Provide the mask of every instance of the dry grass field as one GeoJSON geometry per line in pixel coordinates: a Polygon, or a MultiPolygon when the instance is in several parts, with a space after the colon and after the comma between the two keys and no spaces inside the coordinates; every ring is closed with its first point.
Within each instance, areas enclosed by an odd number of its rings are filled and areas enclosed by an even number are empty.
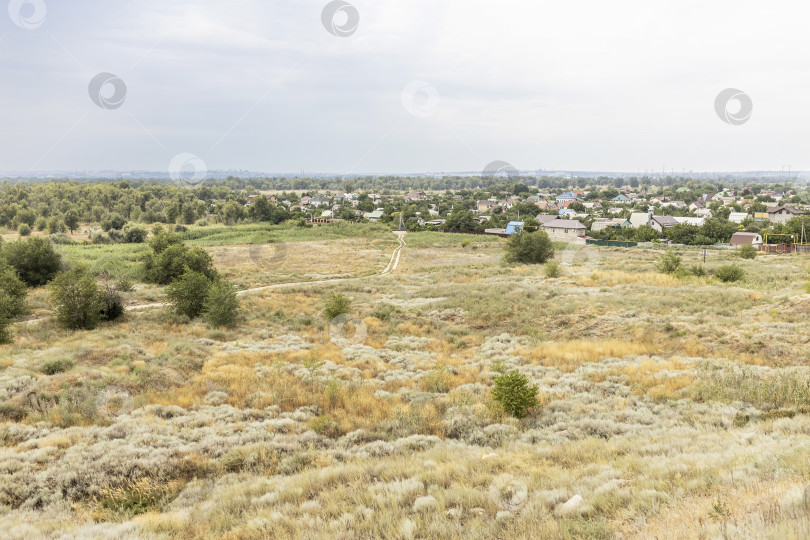
{"type": "MultiPolygon", "coordinates": [[[[711,277],[674,277],[655,270],[661,250],[557,247],[562,275],[548,279],[542,266],[504,266],[501,238],[433,233],[410,233],[395,272],[380,276],[398,242],[388,231],[345,237],[329,234],[327,225],[316,235],[282,238],[284,249],[250,247],[246,242],[192,240],[212,253],[218,270],[242,289],[277,283],[291,285],[241,295],[244,319],[236,329],[211,328],[201,321],[180,322],[163,307],[128,312],[122,321],[87,332],[66,332],[48,318],[46,291],[29,294],[30,312],[42,319],[14,327],[14,344],[0,347],[0,537],[14,539],[495,538],[810,538],[810,295],[807,291],[810,257],[769,255],[742,261],[729,252],[710,251],[706,270],[734,261],[745,269],[744,280],[727,284],[711,277]],[[489,396],[493,378],[501,368],[520,370],[539,386],[539,405],[522,421],[506,415],[489,396]],[[352,298],[352,322],[336,329],[322,314],[325,296],[334,290],[352,298]]],[[[126,300],[131,305],[164,300],[162,289],[139,284],[126,300]]],[[[71,260],[97,259],[94,246],[69,246],[71,260]]],[[[684,265],[703,264],[701,251],[684,251],[684,265]]]]}

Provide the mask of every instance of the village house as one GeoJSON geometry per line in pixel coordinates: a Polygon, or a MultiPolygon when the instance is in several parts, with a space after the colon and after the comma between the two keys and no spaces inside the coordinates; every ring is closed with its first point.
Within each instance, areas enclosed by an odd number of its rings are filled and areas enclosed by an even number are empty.
{"type": "Polygon", "coordinates": [[[642,226],[652,226],[652,219],[653,215],[650,211],[645,213],[632,213],[629,219],[632,228],[638,228],[642,226]]]}
{"type": "Polygon", "coordinates": [[[657,231],[663,233],[665,229],[673,227],[678,224],[678,221],[674,218],[670,216],[653,216],[652,219],[651,226],[657,231]]]}
{"type": "Polygon", "coordinates": [[[571,192],[566,192],[556,197],[556,201],[558,205],[562,205],[568,203],[576,202],[580,200],[578,196],[571,192]]]}
{"type": "Polygon", "coordinates": [[[792,207],[784,206],[776,206],[776,207],[767,208],[768,218],[771,222],[778,223],[784,223],[793,218],[804,215],[804,212],[792,207]]]}
{"type": "Polygon", "coordinates": [[[731,245],[739,246],[746,245],[753,245],[757,247],[763,243],[763,239],[761,235],[757,233],[747,232],[737,232],[732,235],[730,242],[731,245]]]}
{"type": "Polygon", "coordinates": [[[731,212],[728,217],[728,221],[739,224],[751,216],[747,212],[731,212]]]}
{"type": "Polygon", "coordinates": [[[542,224],[541,229],[545,231],[552,240],[574,240],[585,235],[587,228],[583,224],[576,220],[560,219],[556,219],[542,224]]]}

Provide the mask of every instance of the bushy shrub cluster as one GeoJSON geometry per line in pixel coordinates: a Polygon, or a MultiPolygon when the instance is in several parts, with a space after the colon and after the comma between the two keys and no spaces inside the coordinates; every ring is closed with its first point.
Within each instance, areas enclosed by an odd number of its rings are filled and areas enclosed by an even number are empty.
{"type": "Polygon", "coordinates": [[[508,263],[541,264],[549,260],[554,256],[554,248],[552,243],[546,232],[542,231],[524,232],[520,234],[512,235],[508,240],[505,247],[506,254],[504,259],[508,263]]]}

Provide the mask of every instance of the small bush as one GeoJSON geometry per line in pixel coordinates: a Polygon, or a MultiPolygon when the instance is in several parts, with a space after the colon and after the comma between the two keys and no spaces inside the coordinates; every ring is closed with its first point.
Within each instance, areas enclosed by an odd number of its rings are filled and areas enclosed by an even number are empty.
{"type": "Polygon", "coordinates": [[[744,278],[744,272],[742,268],[733,264],[731,265],[723,265],[714,270],[714,276],[721,280],[723,282],[737,282],[744,278]]]}
{"type": "Polygon", "coordinates": [[[339,315],[349,313],[351,309],[351,300],[341,293],[331,292],[327,297],[324,303],[323,313],[326,320],[330,321],[339,315]]]}
{"type": "Polygon", "coordinates": [[[537,264],[541,264],[551,259],[554,255],[554,248],[550,239],[545,231],[527,232],[510,236],[505,247],[506,254],[504,259],[508,263],[537,264]]]}
{"type": "Polygon", "coordinates": [[[528,378],[517,370],[494,377],[494,387],[491,393],[493,399],[502,406],[507,413],[517,418],[525,418],[528,414],[528,410],[538,405],[538,401],[537,397],[538,389],[536,385],[530,385],[528,378]]]}
{"type": "Polygon", "coordinates": [[[681,257],[676,254],[671,250],[667,250],[658,260],[656,264],[659,271],[666,274],[672,274],[676,272],[681,265],[681,257]]]}
{"type": "Polygon", "coordinates": [[[178,233],[184,233],[188,231],[187,227],[183,225],[179,224],[177,224],[174,229],[175,232],[178,233]]]}
{"type": "Polygon", "coordinates": [[[211,285],[211,281],[202,273],[191,270],[189,270],[178,279],[172,282],[167,288],[167,295],[170,301],[173,305],[176,313],[193,319],[203,313],[211,285]]]}
{"type": "Polygon", "coordinates": [[[104,305],[103,295],[95,281],[80,268],[59,274],[52,283],[50,297],[56,308],[56,319],[63,326],[70,329],[94,329],[99,323],[104,305]]]}
{"type": "Polygon", "coordinates": [[[556,278],[560,277],[561,273],[561,267],[558,261],[554,260],[549,260],[545,265],[545,276],[548,278],[556,278]]]}
{"type": "Polygon", "coordinates": [[[21,223],[18,228],[18,234],[21,236],[28,236],[32,233],[32,228],[26,223],[21,223]]]}
{"type": "Polygon", "coordinates": [[[745,259],[752,259],[756,258],[758,252],[757,248],[750,244],[748,244],[741,247],[737,250],[737,254],[740,258],[745,259]]]}
{"type": "Polygon", "coordinates": [[[204,307],[207,321],[213,326],[219,326],[232,327],[236,325],[240,315],[240,306],[236,291],[230,283],[224,280],[218,280],[210,287],[204,307]]]}
{"type": "Polygon", "coordinates": [[[44,363],[40,368],[41,372],[47,375],[53,375],[59,373],[64,372],[70,369],[73,365],[70,361],[62,359],[58,359],[56,360],[51,360],[44,363]]]}
{"type": "Polygon", "coordinates": [[[0,419],[16,422],[23,420],[27,415],[27,411],[22,407],[7,403],[5,404],[0,404],[0,419]]]}
{"type": "Polygon", "coordinates": [[[124,314],[125,309],[123,299],[116,287],[108,283],[105,283],[101,291],[102,307],[100,312],[101,320],[110,321],[117,319],[124,314]]]}
{"type": "Polygon", "coordinates": [[[691,265],[688,270],[690,274],[699,277],[705,276],[707,273],[705,269],[702,265],[698,264],[696,265],[691,265]]]}

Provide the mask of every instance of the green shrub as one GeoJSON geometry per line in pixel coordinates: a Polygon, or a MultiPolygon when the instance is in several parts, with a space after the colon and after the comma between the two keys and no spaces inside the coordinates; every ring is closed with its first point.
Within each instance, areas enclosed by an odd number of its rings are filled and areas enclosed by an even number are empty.
{"type": "Polygon", "coordinates": [[[724,282],[737,282],[744,278],[744,272],[742,268],[736,265],[732,264],[730,265],[723,265],[714,270],[714,276],[724,282]]]}
{"type": "Polygon", "coordinates": [[[70,329],[94,329],[99,323],[104,305],[103,294],[94,280],[81,267],[60,274],[52,281],[50,297],[56,308],[56,320],[64,327],[70,329]]]}
{"type": "Polygon", "coordinates": [[[558,261],[554,260],[549,260],[545,265],[545,276],[548,278],[559,278],[562,272],[561,267],[558,261]]]}
{"type": "Polygon", "coordinates": [[[191,270],[187,270],[182,276],[171,283],[167,288],[167,295],[169,300],[173,305],[176,313],[193,319],[203,313],[211,284],[211,282],[205,274],[191,270]]]}
{"type": "Polygon", "coordinates": [[[335,292],[330,292],[324,303],[323,313],[326,320],[330,321],[339,315],[350,313],[351,307],[351,300],[341,293],[335,292]]]}
{"type": "Polygon", "coordinates": [[[22,281],[31,287],[41,286],[52,280],[61,269],[61,258],[47,239],[40,237],[35,237],[24,240],[20,240],[3,245],[2,254],[7,262],[14,268],[22,281]]]}
{"type": "Polygon", "coordinates": [[[694,265],[691,265],[688,270],[692,275],[699,277],[705,276],[707,273],[705,269],[702,265],[698,264],[694,265]]]}
{"type": "Polygon", "coordinates": [[[38,231],[44,231],[47,227],[47,221],[44,217],[40,217],[35,221],[35,226],[38,231]]]}
{"type": "Polygon", "coordinates": [[[681,257],[676,254],[671,250],[667,250],[658,260],[656,264],[657,267],[660,272],[668,274],[672,274],[676,272],[681,265],[681,257]]]}
{"type": "Polygon", "coordinates": [[[504,259],[508,263],[537,264],[541,264],[551,259],[554,255],[554,248],[551,241],[546,232],[542,231],[524,232],[520,234],[510,236],[505,247],[506,254],[504,259]]]}
{"type": "Polygon", "coordinates": [[[47,375],[52,375],[66,371],[70,369],[73,364],[69,360],[59,359],[46,361],[40,368],[41,372],[47,375]]]}
{"type": "Polygon", "coordinates": [[[746,244],[737,250],[737,254],[740,258],[747,259],[752,259],[756,258],[758,252],[757,248],[750,244],[746,244]]]}
{"type": "Polygon", "coordinates": [[[528,378],[517,370],[494,377],[494,387],[491,393],[493,399],[502,406],[507,413],[517,418],[523,418],[527,416],[528,410],[538,405],[538,401],[537,397],[538,389],[536,385],[530,385],[528,378]]]}
{"type": "Polygon", "coordinates": [[[26,223],[21,223],[18,227],[18,234],[21,236],[28,236],[32,233],[32,228],[26,223]]]}
{"type": "Polygon", "coordinates": [[[0,293],[4,293],[7,297],[3,302],[3,306],[0,312],[10,319],[18,317],[24,313],[26,309],[26,299],[27,289],[25,284],[18,276],[16,271],[10,266],[0,260],[0,293]]]}
{"type": "Polygon", "coordinates": [[[240,306],[236,291],[230,283],[224,280],[217,280],[210,287],[204,307],[207,321],[214,326],[220,326],[231,327],[235,326],[239,319],[240,313],[240,306]]]}

